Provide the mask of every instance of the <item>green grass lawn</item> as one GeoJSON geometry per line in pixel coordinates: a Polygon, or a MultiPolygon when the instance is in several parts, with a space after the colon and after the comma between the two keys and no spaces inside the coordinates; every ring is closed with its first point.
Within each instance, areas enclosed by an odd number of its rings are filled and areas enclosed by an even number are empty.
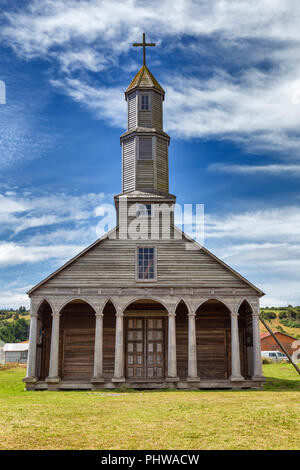
{"type": "Polygon", "coordinates": [[[290,364],[264,365],[264,370],[267,380],[264,391],[148,391],[62,392],[25,392],[21,379],[24,375],[24,368],[0,371],[0,449],[200,449],[300,449],[300,384],[299,377],[290,364]]]}

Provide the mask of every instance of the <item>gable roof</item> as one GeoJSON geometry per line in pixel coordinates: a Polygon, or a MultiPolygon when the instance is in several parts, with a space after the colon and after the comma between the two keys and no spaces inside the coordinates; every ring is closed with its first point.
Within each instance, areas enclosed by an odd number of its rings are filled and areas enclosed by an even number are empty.
{"type": "Polygon", "coordinates": [[[25,343],[6,343],[3,348],[4,352],[8,352],[27,351],[29,347],[29,343],[27,342],[25,343]]]}
{"type": "MultiPolygon", "coordinates": [[[[72,258],[59,268],[43,280],[30,289],[26,294],[30,295],[37,289],[73,263],[96,246],[106,239],[117,230],[118,227],[114,227],[111,231],[107,232],[104,236],[98,239],[93,243],[74,257],[72,258]]],[[[200,250],[201,250],[228,270],[242,281],[252,288],[261,296],[265,295],[263,291],[258,288],[253,284],[237,272],[224,262],[194,240],[178,228],[179,227],[174,226],[174,229],[180,233],[185,239],[192,243],[200,250]]]]}
{"type": "Polygon", "coordinates": [[[148,88],[154,88],[158,89],[161,93],[164,93],[164,91],[160,84],[159,84],[146,65],[143,65],[139,71],[135,76],[129,85],[126,91],[127,92],[137,87],[148,88]]]}
{"type": "MultiPolygon", "coordinates": [[[[284,333],[280,331],[276,330],[278,331],[273,331],[273,334],[281,334],[286,336],[292,339],[296,340],[298,339],[286,333],[284,333]]],[[[260,333],[260,339],[263,339],[270,336],[272,335],[269,333],[260,333]]]]}

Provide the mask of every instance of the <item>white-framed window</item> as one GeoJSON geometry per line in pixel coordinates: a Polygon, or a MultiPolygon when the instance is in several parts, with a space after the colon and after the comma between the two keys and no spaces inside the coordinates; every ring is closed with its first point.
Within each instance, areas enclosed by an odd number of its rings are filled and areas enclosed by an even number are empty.
{"type": "Polygon", "coordinates": [[[153,158],[152,145],[152,137],[139,137],[138,148],[138,159],[141,160],[152,160],[153,158]]]}
{"type": "Polygon", "coordinates": [[[156,254],[154,246],[138,246],[136,251],[137,263],[136,267],[137,269],[137,280],[142,281],[152,281],[156,280],[156,254]]]}
{"type": "Polygon", "coordinates": [[[137,204],[136,209],[136,217],[151,217],[153,214],[152,204],[137,204]]]}
{"type": "Polygon", "coordinates": [[[143,111],[149,111],[150,109],[150,98],[149,94],[141,94],[140,97],[140,109],[143,111]]]}

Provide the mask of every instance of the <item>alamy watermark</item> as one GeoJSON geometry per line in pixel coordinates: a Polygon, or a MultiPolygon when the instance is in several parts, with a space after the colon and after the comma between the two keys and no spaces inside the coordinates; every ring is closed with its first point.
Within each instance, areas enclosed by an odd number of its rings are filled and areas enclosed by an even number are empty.
{"type": "MultiPolygon", "coordinates": [[[[133,240],[180,240],[183,236],[183,232],[202,246],[204,243],[204,204],[178,204],[168,202],[160,203],[146,203],[133,202],[125,196],[121,196],[117,203],[117,229],[108,234],[110,239],[133,240]]],[[[115,225],[115,218],[116,210],[113,204],[105,204],[98,207],[95,211],[95,215],[101,217],[96,229],[99,236],[112,230],[115,225]]],[[[187,243],[186,248],[192,248],[191,244],[187,243]]]]}

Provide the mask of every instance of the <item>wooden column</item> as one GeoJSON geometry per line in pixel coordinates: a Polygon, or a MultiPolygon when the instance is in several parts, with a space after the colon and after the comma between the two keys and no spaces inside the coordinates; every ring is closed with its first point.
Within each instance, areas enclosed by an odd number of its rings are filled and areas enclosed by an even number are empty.
{"type": "Polygon", "coordinates": [[[37,342],[37,332],[38,314],[33,312],[30,319],[30,329],[29,348],[28,353],[27,372],[25,382],[37,382],[36,371],[36,364],[37,342]]]}
{"type": "Polygon", "coordinates": [[[60,317],[60,313],[52,313],[52,321],[51,340],[50,355],[49,376],[46,378],[46,382],[53,383],[57,383],[61,380],[58,375],[59,353],[59,335],[60,317]]]}
{"type": "Polygon", "coordinates": [[[96,319],[95,334],[94,359],[94,373],[93,377],[91,381],[94,383],[104,382],[103,375],[103,313],[96,313],[95,315],[96,319]]]}
{"type": "Polygon", "coordinates": [[[169,382],[176,382],[179,380],[177,376],[177,368],[176,345],[176,314],[172,312],[168,314],[168,375],[166,380],[169,382]]]}
{"type": "Polygon", "coordinates": [[[124,313],[116,313],[116,325],[115,348],[115,359],[114,372],[114,376],[112,380],[114,382],[125,382],[124,371],[124,313]]]}
{"type": "Polygon", "coordinates": [[[200,380],[197,373],[197,356],[196,333],[196,315],[197,314],[193,313],[188,315],[188,379],[186,379],[190,382],[198,381],[200,380]]]}
{"type": "Polygon", "coordinates": [[[241,374],[240,351],[239,339],[238,320],[238,313],[231,313],[231,343],[232,365],[232,373],[230,379],[232,381],[237,381],[244,380],[241,374]]]}
{"type": "Polygon", "coordinates": [[[262,369],[261,345],[260,335],[259,320],[259,313],[253,313],[252,316],[253,338],[253,371],[252,380],[264,380],[262,369]]]}

